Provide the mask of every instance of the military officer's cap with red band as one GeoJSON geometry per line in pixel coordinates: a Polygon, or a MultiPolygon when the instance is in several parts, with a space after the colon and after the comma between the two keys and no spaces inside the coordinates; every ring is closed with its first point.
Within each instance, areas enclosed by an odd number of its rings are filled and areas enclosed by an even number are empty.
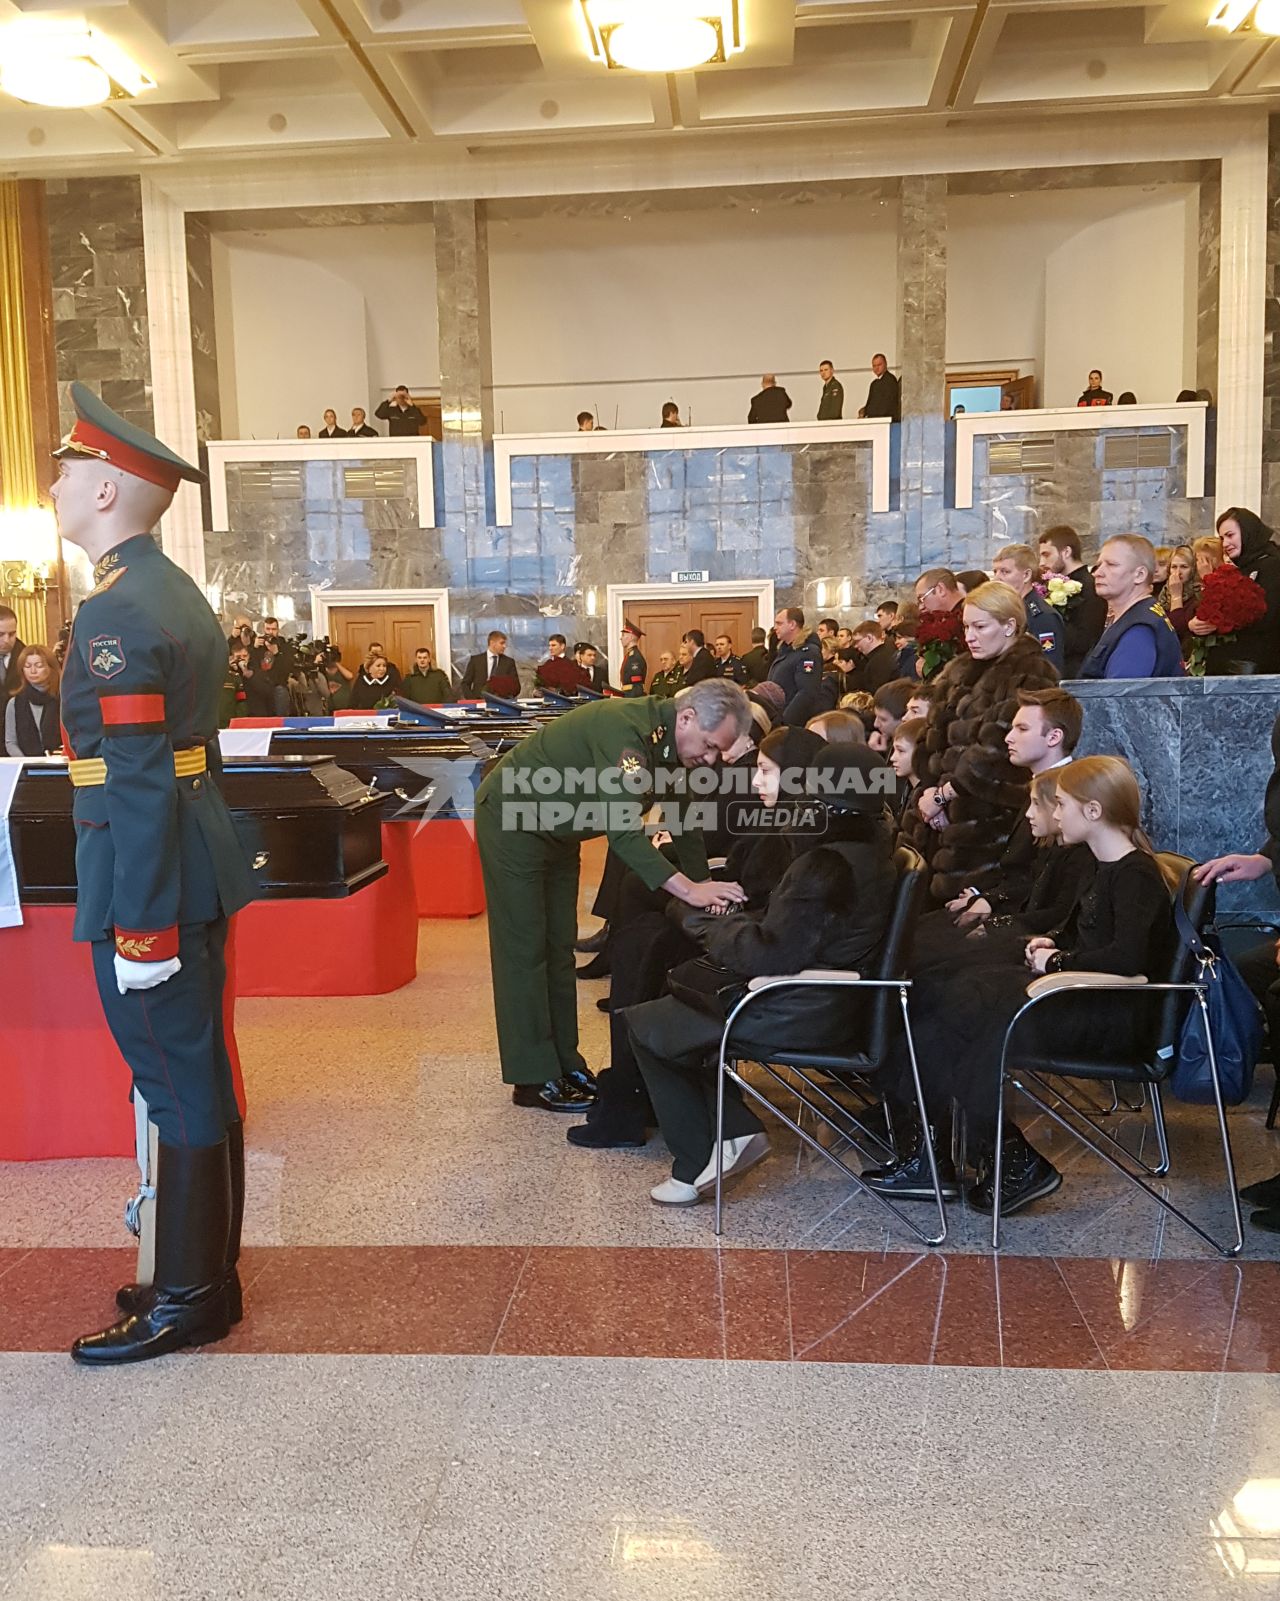
{"type": "Polygon", "coordinates": [[[78,420],[60,448],[52,453],[55,458],[84,457],[96,459],[173,492],[183,480],[202,483],[206,474],[177,455],[152,435],[123,418],[82,383],[72,382],[70,395],[78,420]]]}

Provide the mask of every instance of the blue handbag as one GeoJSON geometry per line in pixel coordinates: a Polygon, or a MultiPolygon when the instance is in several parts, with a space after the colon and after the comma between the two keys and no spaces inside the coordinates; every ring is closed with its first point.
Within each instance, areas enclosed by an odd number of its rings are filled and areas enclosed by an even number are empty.
{"type": "MultiPolygon", "coordinates": [[[[1238,1105],[1248,1098],[1264,1035],[1263,1011],[1234,964],[1224,954],[1217,936],[1198,934],[1179,899],[1174,906],[1178,934],[1196,959],[1196,981],[1204,985],[1209,1025],[1212,1035],[1223,1104],[1238,1105]]],[[[1193,998],[1179,1036],[1174,1067],[1167,1083],[1172,1094],[1183,1101],[1195,1104],[1215,1104],[1204,1013],[1193,998]]]]}

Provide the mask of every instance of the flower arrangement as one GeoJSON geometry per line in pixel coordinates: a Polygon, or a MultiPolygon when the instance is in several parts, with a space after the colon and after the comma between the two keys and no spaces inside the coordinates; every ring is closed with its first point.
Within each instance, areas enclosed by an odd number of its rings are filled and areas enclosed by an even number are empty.
{"type": "Polygon", "coordinates": [[[931,679],[949,661],[964,650],[964,632],[962,614],[959,608],[953,610],[922,612],[916,636],[921,679],[931,679]]]}
{"type": "Polygon", "coordinates": [[[1266,615],[1267,603],[1265,593],[1259,584],[1228,561],[1204,577],[1196,614],[1198,620],[1211,625],[1211,634],[1194,636],[1188,661],[1188,672],[1194,676],[1206,676],[1209,649],[1215,646],[1233,643],[1241,630],[1261,620],[1266,615]]]}
{"type": "Polygon", "coordinates": [[[1065,611],[1071,600],[1082,591],[1082,582],[1060,574],[1054,574],[1048,578],[1045,588],[1048,603],[1056,609],[1065,611]]]}

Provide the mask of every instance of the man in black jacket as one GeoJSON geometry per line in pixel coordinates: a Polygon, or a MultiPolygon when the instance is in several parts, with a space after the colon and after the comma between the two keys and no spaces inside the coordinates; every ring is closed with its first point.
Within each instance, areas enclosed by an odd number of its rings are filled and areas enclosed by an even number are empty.
{"type": "Polygon", "coordinates": [[[790,726],[802,725],[809,715],[804,709],[813,702],[809,691],[821,681],[823,665],[820,645],[816,635],[806,631],[803,611],[798,608],[787,608],[778,612],[774,625],[779,648],[768,675],[770,681],[778,683],[787,697],[782,720],[790,726]]]}
{"type": "Polygon", "coordinates": [[[364,408],[354,407],[351,413],[351,427],[349,431],[349,437],[380,437],[375,429],[368,424],[364,408]]]}
{"type": "Polygon", "coordinates": [[[878,622],[867,620],[856,625],[852,631],[852,647],[860,659],[852,676],[853,682],[848,685],[848,690],[864,692],[873,695],[884,684],[896,678],[898,653],[895,645],[886,641],[882,627],[878,622]]]}
{"type": "Polygon", "coordinates": [[[1097,595],[1092,574],[1082,560],[1080,536],[1068,525],[1053,526],[1040,536],[1039,547],[1041,573],[1047,579],[1057,575],[1081,583],[1080,592],[1071,597],[1062,615],[1064,638],[1065,679],[1078,677],[1081,665],[1100,637],[1106,625],[1107,602],[1097,595]]]}
{"type": "Polygon", "coordinates": [[[772,374],[764,374],[761,380],[761,389],[751,400],[747,423],[754,424],[783,423],[788,421],[791,402],[787,391],[777,385],[776,376],[772,374]]]}
{"type": "Polygon", "coordinates": [[[469,657],[458,695],[463,699],[479,699],[487,691],[509,698],[517,698],[520,689],[518,671],[513,661],[506,655],[507,635],[495,629],[488,635],[487,650],[469,657]]]}
{"type": "Polygon", "coordinates": [[[698,629],[691,629],[682,636],[692,653],[690,662],[684,673],[684,686],[688,687],[701,681],[717,676],[715,661],[706,647],[704,632],[698,629]]]}
{"type": "Polygon", "coordinates": [[[374,414],[377,418],[388,422],[390,437],[407,437],[418,436],[426,420],[422,412],[411,400],[407,386],[399,384],[394,391],[392,398],[381,403],[374,414]]]}
{"type": "Polygon", "coordinates": [[[22,683],[22,674],[17,664],[25,647],[18,634],[17,615],[8,607],[0,606],[0,720],[2,720],[8,699],[18,692],[22,683]]]}
{"type": "Polygon", "coordinates": [[[770,660],[768,651],[766,647],[767,635],[764,629],[756,627],[751,630],[751,648],[742,656],[743,663],[747,670],[747,686],[751,687],[765,680],[768,676],[770,660]]]}
{"type": "Polygon", "coordinates": [[[859,412],[861,418],[874,418],[887,417],[896,422],[901,420],[900,380],[889,371],[886,357],[881,353],[876,353],[872,359],[873,378],[869,386],[866,402],[859,412]]]}

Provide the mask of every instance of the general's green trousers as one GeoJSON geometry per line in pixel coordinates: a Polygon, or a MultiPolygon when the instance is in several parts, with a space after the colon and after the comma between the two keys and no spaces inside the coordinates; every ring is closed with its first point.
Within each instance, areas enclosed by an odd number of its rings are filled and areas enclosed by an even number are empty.
{"type": "Polygon", "coordinates": [[[586,1066],[579,1052],[574,946],[577,936],[579,841],[501,828],[501,797],[480,795],[475,810],[476,834],[484,881],[497,1033],[503,1081],[512,1084],[543,1083],[586,1066]]]}

